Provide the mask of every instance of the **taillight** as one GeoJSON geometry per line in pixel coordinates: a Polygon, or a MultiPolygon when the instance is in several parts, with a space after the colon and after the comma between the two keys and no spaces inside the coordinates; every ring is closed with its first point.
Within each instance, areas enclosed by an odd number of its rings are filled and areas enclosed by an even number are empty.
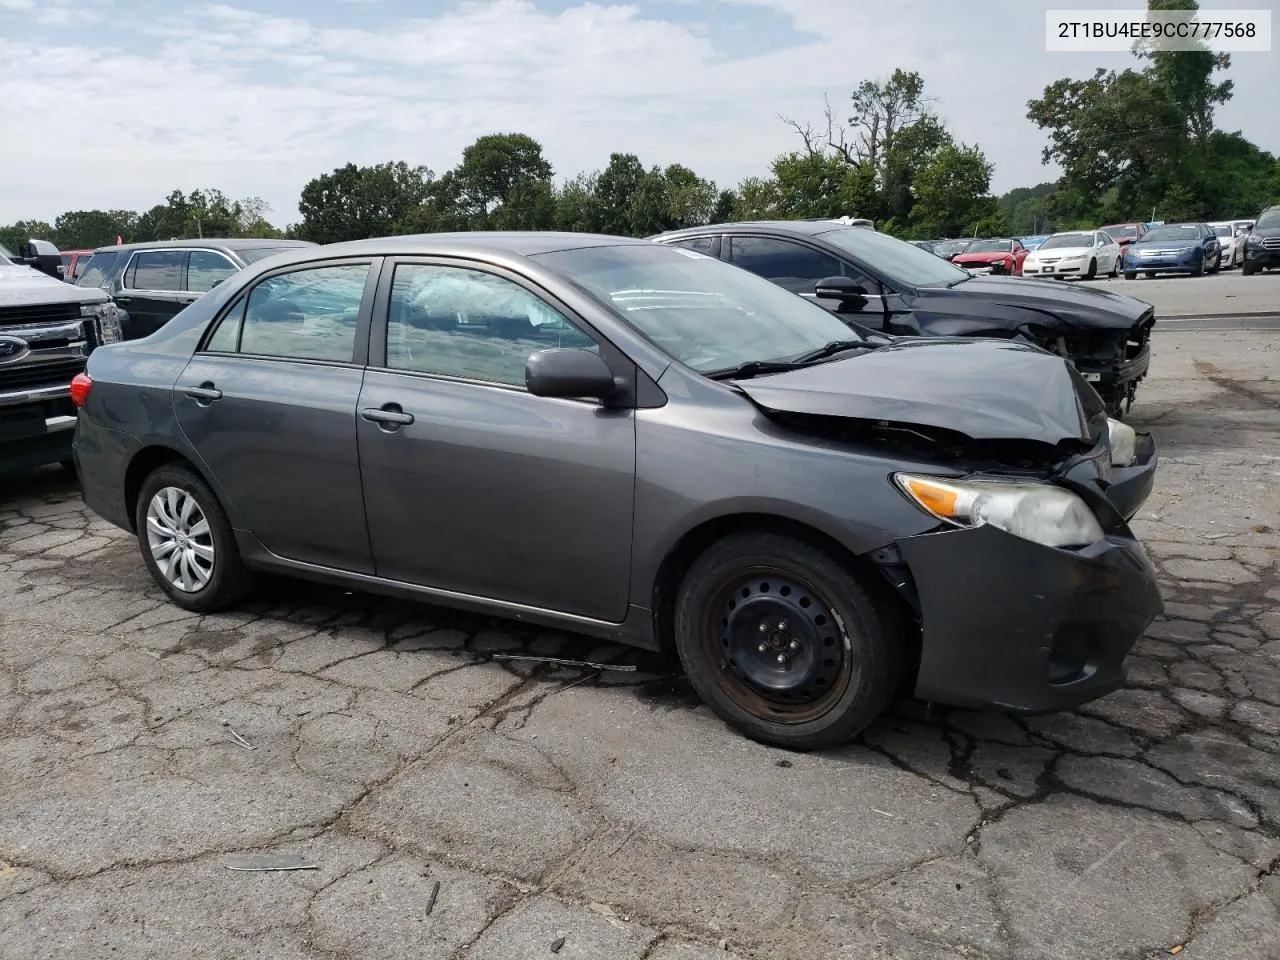
{"type": "Polygon", "coordinates": [[[83,407],[88,398],[93,382],[91,378],[82,371],[74,376],[70,384],[70,396],[73,403],[77,408],[83,407]]]}

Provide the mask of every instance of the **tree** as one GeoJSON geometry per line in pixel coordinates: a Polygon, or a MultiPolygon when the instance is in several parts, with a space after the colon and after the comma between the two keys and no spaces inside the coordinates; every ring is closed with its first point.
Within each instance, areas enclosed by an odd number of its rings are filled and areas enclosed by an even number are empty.
{"type": "Polygon", "coordinates": [[[782,217],[782,200],[777,181],[772,178],[748,177],[741,182],[737,189],[733,211],[731,219],[735,221],[768,220],[782,217]]]}
{"type": "Polygon", "coordinates": [[[597,191],[598,173],[587,174],[583,173],[568,181],[556,192],[555,205],[555,225],[557,229],[566,231],[596,233],[602,230],[602,212],[597,191]]]}
{"type": "Polygon", "coordinates": [[[698,177],[692,169],[679,164],[671,164],[661,173],[665,181],[668,202],[667,223],[666,229],[676,229],[715,222],[713,218],[718,203],[719,195],[716,185],[712,182],[698,177]]]}
{"type": "Polygon", "coordinates": [[[4,246],[9,252],[17,254],[22,245],[33,239],[50,239],[54,232],[54,228],[49,224],[42,221],[27,220],[17,222],[9,226],[0,227],[0,245],[4,246]]]}
{"type": "MultiPolygon", "coordinates": [[[[549,225],[552,219],[548,199],[551,195],[552,165],[543,157],[541,144],[521,132],[482,136],[464,150],[462,160],[455,171],[460,208],[478,230],[488,225],[489,217],[500,207],[513,206],[495,222],[507,224],[524,224],[526,228],[549,225]]],[[[512,225],[501,229],[516,229],[512,225]]]]}
{"type": "Polygon", "coordinates": [[[914,178],[913,186],[916,202],[912,209],[910,225],[914,233],[930,237],[1004,234],[1008,229],[994,199],[988,194],[992,166],[978,149],[961,144],[944,146],[914,178]]]}
{"type": "Polygon", "coordinates": [[[299,204],[302,221],[296,228],[298,237],[320,243],[331,243],[392,234],[394,225],[430,197],[433,175],[428,168],[399,161],[362,168],[350,163],[314,179],[304,186],[299,204]]]}
{"type": "Polygon", "coordinates": [[[120,210],[105,211],[101,210],[66,211],[55,219],[52,241],[61,249],[93,248],[113,244],[118,236],[126,242],[133,240],[137,229],[138,214],[132,211],[120,210]]]}

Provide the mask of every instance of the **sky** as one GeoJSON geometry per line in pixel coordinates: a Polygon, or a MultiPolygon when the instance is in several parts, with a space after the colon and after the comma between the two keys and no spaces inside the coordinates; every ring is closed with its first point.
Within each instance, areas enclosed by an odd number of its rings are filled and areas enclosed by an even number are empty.
{"type": "MultiPolygon", "coordinates": [[[[938,112],[961,142],[979,144],[995,166],[992,188],[997,193],[1055,178],[1056,170],[1039,162],[1045,137],[1025,116],[1025,103],[1055,79],[1137,64],[1128,54],[1046,53],[1044,10],[1117,6],[1092,0],[982,0],[466,0],[0,0],[0,222],[53,218],[67,209],[148,209],[174,190],[214,186],[233,198],[259,196],[270,205],[269,219],[281,226],[298,220],[297,198],[305,182],[340,165],[402,160],[443,172],[458,163],[462,149],[484,133],[523,131],[540,141],[559,179],[604,167],[612,152],[635,152],[646,165],[684,164],[725,187],[764,173],[773,157],[800,144],[779,115],[818,122],[826,95],[840,116],[853,89],[864,79],[887,77],[895,67],[920,71],[938,112]]],[[[1241,131],[1264,149],[1280,154],[1280,50],[1233,54],[1234,99],[1217,113],[1220,128],[1241,131]]],[[[1277,0],[1203,0],[1202,10],[1268,7],[1277,0]]],[[[1138,11],[1143,0],[1121,0],[1138,11]]]]}

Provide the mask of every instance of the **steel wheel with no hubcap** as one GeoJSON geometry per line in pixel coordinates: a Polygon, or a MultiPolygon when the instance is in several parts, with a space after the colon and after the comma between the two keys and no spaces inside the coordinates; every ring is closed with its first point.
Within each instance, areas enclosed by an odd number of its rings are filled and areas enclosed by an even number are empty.
{"type": "Polygon", "coordinates": [[[828,604],[813,587],[777,569],[756,568],[733,577],[718,590],[718,603],[708,604],[702,635],[708,661],[722,664],[717,681],[723,692],[747,712],[783,723],[802,723],[821,717],[837,703],[853,681],[854,662],[845,628],[828,604]]]}
{"type": "Polygon", "coordinates": [[[148,505],[146,516],[146,531],[149,549],[159,571],[173,587],[187,593],[195,593],[207,585],[214,571],[215,553],[210,525],[194,496],[189,491],[173,486],[164,486],[153,495],[148,505]]]}

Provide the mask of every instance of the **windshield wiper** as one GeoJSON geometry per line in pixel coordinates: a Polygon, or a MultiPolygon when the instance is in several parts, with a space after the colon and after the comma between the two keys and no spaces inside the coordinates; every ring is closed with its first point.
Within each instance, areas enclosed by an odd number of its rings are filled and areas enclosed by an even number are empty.
{"type": "Polygon", "coordinates": [[[798,364],[807,364],[826,359],[838,353],[857,348],[872,349],[883,344],[873,343],[863,340],[836,340],[794,358],[793,363],[798,364]]]}
{"type": "Polygon", "coordinates": [[[964,276],[946,284],[946,287],[949,289],[954,287],[964,282],[968,282],[967,281],[972,278],[968,276],[964,276]]]}
{"type": "Polygon", "coordinates": [[[784,372],[796,369],[804,364],[793,362],[768,361],[748,361],[734,367],[705,372],[704,376],[714,380],[735,379],[747,379],[764,374],[784,372]]]}

